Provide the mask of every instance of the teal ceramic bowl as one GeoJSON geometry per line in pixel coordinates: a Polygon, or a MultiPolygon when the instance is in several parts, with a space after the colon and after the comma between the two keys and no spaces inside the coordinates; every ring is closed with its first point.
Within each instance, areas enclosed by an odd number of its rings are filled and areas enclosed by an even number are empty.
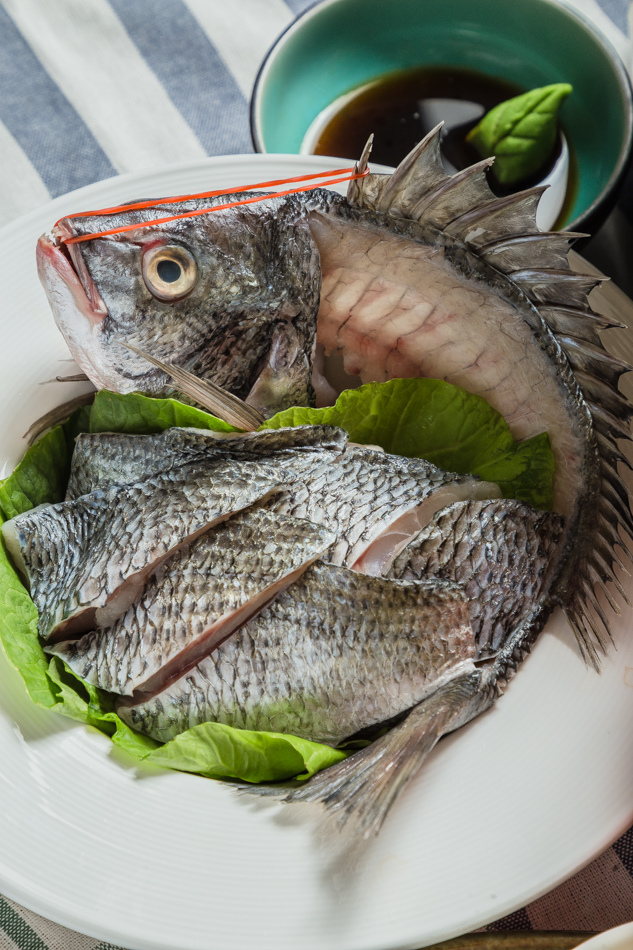
{"type": "Polygon", "coordinates": [[[631,153],[632,99],[628,75],[618,55],[584,18],[553,0],[326,0],[302,14],[276,42],[260,69],[251,101],[251,130],[256,151],[298,154],[307,130],[322,110],[339,97],[387,73],[418,66],[455,66],[478,71],[513,82],[527,89],[558,82],[570,82],[575,90],[562,106],[561,121],[576,158],[578,178],[574,200],[562,224],[568,229],[595,230],[614,204],[631,153]]]}

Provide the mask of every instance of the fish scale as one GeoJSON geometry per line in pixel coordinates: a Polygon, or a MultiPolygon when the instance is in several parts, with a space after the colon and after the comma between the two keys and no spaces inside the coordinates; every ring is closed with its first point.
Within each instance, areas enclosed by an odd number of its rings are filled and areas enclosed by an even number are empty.
{"type": "Polygon", "coordinates": [[[89,683],[118,694],[151,693],[192,666],[272,597],[326,550],[333,534],[326,529],[298,519],[282,518],[265,510],[253,509],[236,515],[177,553],[158,569],[134,604],[110,627],[90,632],[78,641],[47,647],[48,652],[61,657],[74,672],[89,683]]]}
{"type": "Polygon", "coordinates": [[[468,599],[469,616],[477,644],[477,659],[495,655],[507,636],[527,619],[538,600],[552,556],[563,529],[563,519],[553,512],[538,512],[523,503],[509,500],[458,502],[440,511],[431,520],[395,559],[388,572],[389,577],[411,580],[432,577],[446,578],[462,585],[468,599]]]}
{"type": "Polygon", "coordinates": [[[326,464],[314,472],[304,475],[302,485],[293,484],[268,503],[269,509],[285,515],[303,518],[330,526],[336,534],[336,540],[325,557],[330,563],[352,567],[381,535],[402,517],[411,516],[411,534],[420,526],[418,520],[430,517],[432,512],[454,500],[470,497],[487,497],[499,495],[497,487],[489,483],[443,471],[423,460],[403,458],[371,448],[351,445],[335,464],[326,464]]]}
{"type": "Polygon", "coordinates": [[[309,568],[291,587],[213,653],[165,691],[146,702],[133,706],[119,705],[119,715],[132,726],[163,742],[194,725],[211,720],[244,729],[284,732],[335,745],[357,731],[393,718],[466,670],[473,669],[474,642],[462,589],[448,581],[409,582],[370,577],[333,565],[318,563],[309,568]]]}
{"type": "Polygon", "coordinates": [[[3,536],[28,579],[31,596],[38,610],[38,630],[44,639],[57,639],[83,633],[96,623],[110,623],[126,610],[151,572],[180,545],[237,511],[269,496],[281,487],[279,477],[271,479],[268,470],[254,463],[245,471],[243,465],[220,456],[217,460],[185,465],[130,485],[116,486],[105,491],[98,490],[74,500],[35,509],[5,523],[2,528],[3,536]]]}
{"type": "Polygon", "coordinates": [[[331,426],[299,426],[251,433],[222,433],[192,428],[173,427],[156,434],[142,435],[123,433],[82,433],[76,439],[67,491],[67,499],[73,499],[99,489],[106,490],[117,485],[129,484],[193,462],[199,462],[217,456],[225,456],[237,461],[251,461],[282,466],[286,469],[289,478],[293,478],[305,467],[310,467],[321,456],[333,460],[344,451],[349,436],[342,430],[331,426]]]}

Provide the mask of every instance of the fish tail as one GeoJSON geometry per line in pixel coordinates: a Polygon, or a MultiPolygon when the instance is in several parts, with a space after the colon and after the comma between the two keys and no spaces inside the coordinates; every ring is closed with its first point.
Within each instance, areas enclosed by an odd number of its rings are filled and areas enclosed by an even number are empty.
{"type": "Polygon", "coordinates": [[[321,803],[325,809],[335,814],[340,825],[344,825],[350,833],[368,838],[378,833],[393,803],[409,781],[417,772],[441,736],[458,728],[490,705],[493,700],[492,690],[483,688],[481,670],[471,670],[456,677],[436,690],[433,694],[411,710],[406,718],[385,735],[343,761],[319,773],[299,788],[295,788],[284,796],[284,801],[321,803]]]}

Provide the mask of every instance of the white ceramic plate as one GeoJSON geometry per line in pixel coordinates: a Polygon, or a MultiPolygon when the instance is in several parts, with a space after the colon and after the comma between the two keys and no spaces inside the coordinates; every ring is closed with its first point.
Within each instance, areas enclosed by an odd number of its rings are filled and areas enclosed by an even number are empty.
{"type": "Polygon", "coordinates": [[[633,923],[627,923],[595,936],[590,940],[585,942],[580,946],[585,950],[631,950],[633,947],[633,923]]]}
{"type": "MultiPolygon", "coordinates": [[[[564,620],[556,615],[501,701],[487,714],[442,742],[424,769],[398,801],[377,840],[358,850],[329,846],[316,824],[281,805],[254,804],[220,782],[144,767],[117,752],[105,736],[30,704],[18,676],[0,653],[0,891],[58,923],[135,950],[231,950],[250,947],[265,950],[380,950],[418,947],[471,929],[509,912],[545,892],[597,855],[633,822],[633,641],[630,611],[612,624],[616,646],[599,676],[585,668],[564,620]]],[[[256,155],[216,159],[102,182],[61,198],[0,231],[0,337],[2,344],[0,462],[8,472],[25,449],[21,436],[35,418],[78,392],[81,386],[41,382],[73,370],[35,275],[35,239],[63,214],[138,198],[237,185],[337,166],[320,157],[256,155]]],[[[615,298],[620,311],[630,305],[615,298]]]]}

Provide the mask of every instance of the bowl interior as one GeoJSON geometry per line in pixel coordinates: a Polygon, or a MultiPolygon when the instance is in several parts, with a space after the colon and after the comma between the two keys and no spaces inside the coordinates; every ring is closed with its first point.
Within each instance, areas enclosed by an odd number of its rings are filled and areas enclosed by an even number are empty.
{"type": "Polygon", "coordinates": [[[520,4],[501,0],[369,0],[328,0],[299,19],[273,48],[256,84],[253,106],[253,130],[257,148],[269,152],[299,152],[304,134],[314,119],[333,99],[385,73],[421,65],[452,65],[476,70],[515,82],[527,89],[557,82],[570,82],[575,90],[562,106],[561,119],[577,162],[578,180],[575,199],[568,213],[568,223],[586,215],[603,193],[611,188],[624,167],[631,137],[631,93],[625,71],[616,54],[584,21],[550,0],[523,0],[520,4]]]}

